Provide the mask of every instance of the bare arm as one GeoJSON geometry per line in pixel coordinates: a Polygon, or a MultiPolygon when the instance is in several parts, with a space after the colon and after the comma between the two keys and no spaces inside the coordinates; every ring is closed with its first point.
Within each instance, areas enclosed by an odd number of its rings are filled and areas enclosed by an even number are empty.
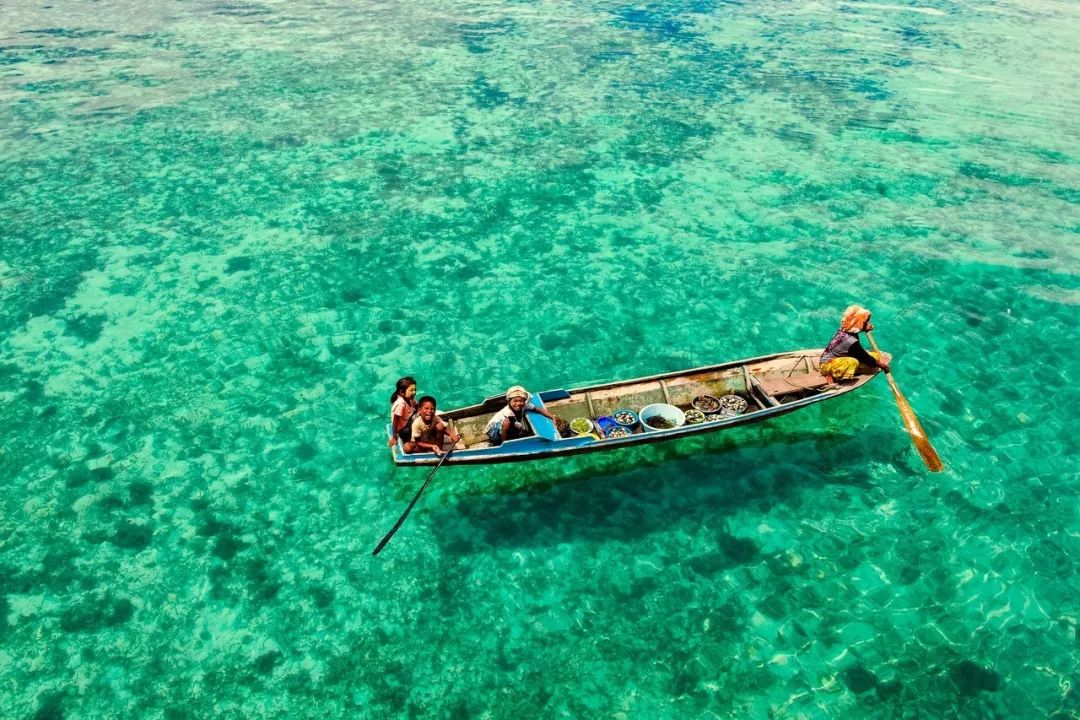
{"type": "Polygon", "coordinates": [[[392,419],[392,429],[393,431],[392,436],[389,441],[389,445],[392,446],[396,443],[401,432],[404,428],[406,424],[406,421],[404,417],[400,415],[394,415],[392,419]]]}
{"type": "Polygon", "coordinates": [[[450,430],[447,424],[440,419],[436,424],[436,428],[438,431],[447,433],[451,440],[455,443],[459,442],[461,438],[460,434],[457,433],[450,430]]]}
{"type": "Polygon", "coordinates": [[[427,443],[419,441],[411,441],[405,444],[405,452],[409,454],[415,453],[424,450],[435,453],[437,455],[441,455],[442,451],[440,447],[433,443],[427,443]]]}

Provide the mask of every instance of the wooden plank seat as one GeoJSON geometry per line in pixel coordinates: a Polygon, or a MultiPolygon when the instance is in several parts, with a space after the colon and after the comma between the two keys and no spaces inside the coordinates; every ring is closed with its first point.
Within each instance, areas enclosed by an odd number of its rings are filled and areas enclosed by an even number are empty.
{"type": "Polygon", "coordinates": [[[757,378],[760,388],[769,395],[776,396],[809,390],[817,389],[826,385],[828,380],[822,375],[816,372],[795,375],[788,377],[775,375],[763,378],[757,378]]]}

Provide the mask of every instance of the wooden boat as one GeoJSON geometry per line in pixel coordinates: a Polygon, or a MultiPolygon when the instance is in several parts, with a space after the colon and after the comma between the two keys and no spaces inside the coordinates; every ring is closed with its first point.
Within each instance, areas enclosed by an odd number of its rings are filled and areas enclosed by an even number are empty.
{"type": "MultiPolygon", "coordinates": [[[[548,419],[536,413],[527,413],[535,434],[492,447],[483,430],[492,415],[507,405],[503,395],[492,396],[474,405],[438,413],[461,438],[444,464],[484,464],[532,460],[608,450],[714,432],[773,418],[853,391],[868,383],[880,370],[863,367],[852,382],[828,386],[818,367],[820,348],[768,355],[715,365],[566,390],[551,390],[532,394],[530,402],[545,407],[554,416],[567,423],[580,416],[595,420],[625,407],[635,411],[652,403],[665,403],[689,411],[694,397],[738,395],[748,403],[743,414],[661,430],[644,431],[643,427],[623,438],[598,438],[594,435],[562,435],[548,419]]],[[[440,457],[433,452],[405,454],[401,441],[391,447],[394,463],[404,466],[438,464],[440,457]]],[[[392,436],[392,426],[387,426],[388,438],[392,436]]],[[[444,451],[452,444],[447,438],[444,451]]]]}

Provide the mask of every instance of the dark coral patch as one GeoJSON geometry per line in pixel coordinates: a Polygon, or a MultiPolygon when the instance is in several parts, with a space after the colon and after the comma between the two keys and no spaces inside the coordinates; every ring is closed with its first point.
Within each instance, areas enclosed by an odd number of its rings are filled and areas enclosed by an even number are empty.
{"type": "Polygon", "coordinates": [[[114,545],[125,549],[142,550],[151,544],[153,533],[153,528],[147,525],[140,525],[128,520],[120,525],[109,540],[114,545]]]}
{"type": "Polygon", "coordinates": [[[232,274],[238,272],[250,270],[252,267],[252,260],[250,257],[242,256],[230,258],[227,262],[225,272],[228,274],[232,274]]]}
{"type": "Polygon", "coordinates": [[[129,487],[129,497],[131,505],[135,506],[152,505],[152,486],[148,483],[140,481],[134,481],[129,487]]]}
{"type": "Polygon", "coordinates": [[[214,549],[213,554],[218,557],[227,561],[232,559],[240,552],[247,548],[247,543],[231,535],[225,534],[219,536],[214,549]]]}
{"type": "Polygon", "coordinates": [[[873,673],[859,666],[854,666],[843,671],[841,675],[844,683],[854,694],[861,694],[875,688],[877,684],[877,678],[873,673]]]}
{"type": "Polygon", "coordinates": [[[899,679],[894,679],[887,682],[879,682],[876,687],[878,697],[883,700],[887,700],[898,695],[904,687],[899,679]]]}
{"type": "Polygon", "coordinates": [[[691,568],[696,574],[707,577],[722,571],[731,564],[727,555],[721,552],[710,552],[693,556],[688,561],[691,568]]]}
{"type": "Polygon", "coordinates": [[[32,717],[32,720],[63,720],[65,716],[63,709],[63,701],[64,695],[61,693],[53,693],[46,696],[42,699],[38,708],[32,717]]]}
{"type": "Polygon", "coordinates": [[[72,468],[67,472],[65,480],[65,486],[69,488],[75,488],[80,487],[90,481],[92,477],[91,471],[84,466],[77,466],[72,468]]]}
{"type": "Polygon", "coordinates": [[[126,520],[113,532],[109,542],[118,547],[138,551],[148,546],[153,538],[153,528],[147,525],[137,525],[130,520],[126,520]]]}
{"type": "MultiPolygon", "coordinates": [[[[49,549],[42,558],[34,578],[36,583],[53,591],[63,591],[73,583],[84,578],[77,568],[77,562],[80,554],[77,548],[66,543],[58,544],[49,549]]],[[[7,617],[0,612],[0,618],[7,617]]]]}
{"type": "Polygon", "coordinates": [[[334,592],[330,589],[319,586],[310,586],[309,593],[316,607],[323,609],[331,605],[335,596],[334,592]]]}
{"type": "Polygon", "coordinates": [[[256,672],[263,675],[270,674],[275,666],[282,656],[281,652],[275,651],[271,651],[264,654],[255,660],[254,665],[256,672]]]}
{"type": "Polygon", "coordinates": [[[903,585],[909,585],[913,583],[922,575],[922,571],[915,567],[908,565],[901,570],[899,582],[903,585]]]}
{"type": "Polygon", "coordinates": [[[80,315],[65,321],[66,331],[87,343],[92,343],[99,339],[102,333],[104,326],[107,321],[107,316],[95,314],[93,315],[80,315]]]}
{"type": "Polygon", "coordinates": [[[961,695],[973,695],[981,691],[997,691],[1001,686],[1000,676],[994,671],[969,660],[964,660],[951,666],[949,673],[950,677],[956,685],[961,695]]]}
{"type": "Polygon", "coordinates": [[[67,632],[92,632],[126,623],[133,615],[136,607],[130,601],[124,598],[115,599],[92,597],[81,603],[64,611],[60,617],[60,627],[67,632]]]}
{"type": "Polygon", "coordinates": [[[744,538],[740,538],[724,533],[717,537],[719,549],[724,553],[735,563],[743,564],[755,559],[759,552],[758,546],[751,540],[744,538]]]}
{"type": "Polygon", "coordinates": [[[272,573],[268,561],[263,558],[255,558],[245,563],[244,570],[248,585],[248,593],[254,600],[263,601],[268,601],[274,598],[281,588],[281,582],[272,573]]]}

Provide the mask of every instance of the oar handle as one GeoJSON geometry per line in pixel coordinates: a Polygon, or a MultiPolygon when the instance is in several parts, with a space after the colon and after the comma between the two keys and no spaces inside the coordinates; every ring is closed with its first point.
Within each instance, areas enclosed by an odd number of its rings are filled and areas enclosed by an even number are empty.
{"type": "MultiPolygon", "coordinates": [[[[880,361],[881,352],[874,339],[872,335],[869,331],[866,331],[866,335],[873,349],[879,356],[880,361]]],[[[890,373],[890,382],[892,382],[891,375],[890,373]]]]}
{"type": "MultiPolygon", "coordinates": [[[[898,387],[891,373],[892,372],[886,372],[886,377],[891,388],[896,395],[902,396],[898,387]]],[[[868,330],[866,334],[869,341],[873,349],[878,355],[880,361],[881,352],[872,335],[868,330]]],[[[906,404],[906,399],[904,401],[906,404]]]]}

